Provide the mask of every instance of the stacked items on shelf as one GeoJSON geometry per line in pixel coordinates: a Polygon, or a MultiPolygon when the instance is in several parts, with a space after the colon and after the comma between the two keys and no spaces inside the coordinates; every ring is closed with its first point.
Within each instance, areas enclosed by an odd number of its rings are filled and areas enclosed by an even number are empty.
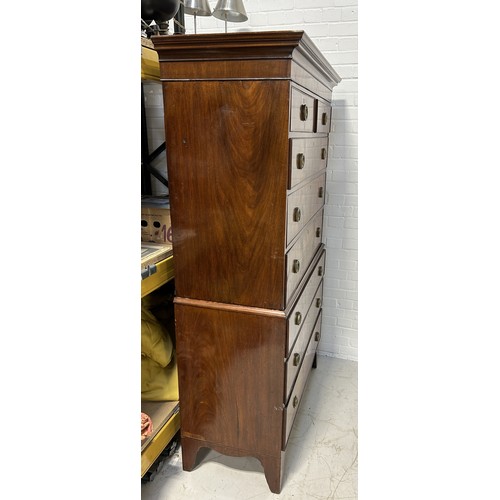
{"type": "Polygon", "coordinates": [[[143,448],[151,440],[165,419],[169,417],[176,405],[179,397],[178,390],[177,359],[176,361],[173,307],[172,301],[174,291],[173,282],[166,284],[161,288],[149,294],[141,299],[141,410],[146,416],[150,417],[152,429],[148,428],[148,432],[145,440],[142,439],[142,418],[141,421],[141,441],[143,448]],[[164,402],[173,402],[167,406],[164,402]]]}
{"type": "Polygon", "coordinates": [[[174,284],[172,280],[173,274],[172,241],[170,219],[170,209],[168,196],[143,196],[141,202],[141,273],[142,277],[141,300],[141,477],[150,472],[150,468],[159,458],[179,428],[179,402],[177,366],[173,309],[174,284]]]}
{"type": "Polygon", "coordinates": [[[141,273],[143,278],[150,276],[155,270],[154,265],[172,255],[172,232],[170,218],[170,206],[168,196],[143,196],[141,202],[141,273]]]}

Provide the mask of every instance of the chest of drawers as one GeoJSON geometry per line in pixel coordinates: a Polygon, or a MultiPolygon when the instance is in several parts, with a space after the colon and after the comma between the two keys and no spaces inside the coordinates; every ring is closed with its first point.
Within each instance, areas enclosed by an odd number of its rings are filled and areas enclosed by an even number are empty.
{"type": "Polygon", "coordinates": [[[152,39],[159,56],[164,99],[165,124],[176,286],[175,310],[179,381],[183,469],[193,470],[199,448],[208,447],[231,456],[254,456],[261,461],[271,492],[280,493],[287,443],[311,367],[321,332],[321,310],[325,252],[322,240],[328,137],[331,127],[331,90],[341,79],[303,31],[157,36],[152,39]]]}

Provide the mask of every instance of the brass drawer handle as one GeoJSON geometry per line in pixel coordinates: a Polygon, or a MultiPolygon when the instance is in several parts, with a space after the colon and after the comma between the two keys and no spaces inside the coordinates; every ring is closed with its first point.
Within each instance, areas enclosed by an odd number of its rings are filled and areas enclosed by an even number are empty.
{"type": "Polygon", "coordinates": [[[322,186],[320,186],[318,192],[318,197],[321,198],[323,197],[323,191],[324,191],[322,186]]]}
{"type": "Polygon", "coordinates": [[[327,122],[328,116],[326,112],[323,112],[322,117],[322,125],[327,125],[327,122]]]}
{"type": "Polygon", "coordinates": [[[323,268],[324,267],[320,266],[318,268],[318,276],[322,276],[323,274],[323,268]]]}
{"type": "Polygon", "coordinates": [[[326,148],[322,148],[321,151],[321,159],[324,159],[322,160],[326,159],[326,148]]]}
{"type": "Polygon", "coordinates": [[[321,298],[317,298],[316,301],[316,307],[319,308],[321,307],[321,298]]]}
{"type": "Polygon", "coordinates": [[[293,359],[293,366],[298,366],[300,362],[300,355],[299,353],[295,353],[293,359]]]}
{"type": "Polygon", "coordinates": [[[298,155],[297,153],[297,169],[303,169],[305,165],[305,156],[303,153],[299,153],[298,155]]]}
{"type": "Polygon", "coordinates": [[[299,222],[301,219],[301,211],[299,207],[295,207],[294,210],[293,215],[293,219],[295,222],[299,222]]]}
{"type": "Polygon", "coordinates": [[[306,121],[308,118],[308,107],[306,104],[302,104],[300,107],[300,120],[302,121],[306,121]]]}
{"type": "Polygon", "coordinates": [[[316,229],[316,237],[320,237],[321,235],[321,229],[322,228],[318,227],[316,229]]]}
{"type": "Polygon", "coordinates": [[[302,316],[300,312],[297,312],[295,315],[295,323],[296,325],[300,325],[302,321],[302,316]]]}
{"type": "Polygon", "coordinates": [[[315,341],[318,342],[319,342],[319,341],[321,337],[321,333],[319,332],[315,332],[315,341]]]}
{"type": "Polygon", "coordinates": [[[293,273],[298,273],[300,269],[300,261],[296,259],[295,258],[293,262],[292,269],[293,273]]]}
{"type": "Polygon", "coordinates": [[[297,396],[295,396],[293,400],[293,404],[292,402],[293,408],[296,408],[298,404],[299,401],[297,396]]]}

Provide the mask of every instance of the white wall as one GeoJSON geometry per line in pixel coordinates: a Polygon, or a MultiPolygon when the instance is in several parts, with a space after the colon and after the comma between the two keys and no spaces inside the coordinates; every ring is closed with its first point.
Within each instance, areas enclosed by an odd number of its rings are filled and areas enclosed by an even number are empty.
{"type": "MultiPolygon", "coordinates": [[[[327,247],[327,265],[325,278],[322,337],[319,346],[319,352],[357,361],[357,282],[358,259],[357,254],[357,176],[358,172],[357,139],[357,78],[357,21],[358,15],[357,0],[243,0],[249,20],[243,23],[227,23],[228,31],[287,30],[304,30],[316,44],[343,80],[333,91],[335,131],[331,138],[330,157],[328,166],[324,240],[327,247]]],[[[197,33],[224,32],[224,22],[213,17],[197,17],[197,33]]],[[[194,33],[194,17],[185,15],[186,33],[194,33]]],[[[211,0],[210,5],[213,9],[217,2],[211,0]]]]}

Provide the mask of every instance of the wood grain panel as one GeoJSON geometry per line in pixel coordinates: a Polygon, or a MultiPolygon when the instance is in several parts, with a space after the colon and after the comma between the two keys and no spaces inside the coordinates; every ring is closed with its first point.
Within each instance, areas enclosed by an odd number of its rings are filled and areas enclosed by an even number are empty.
{"type": "Polygon", "coordinates": [[[286,196],[288,153],[288,137],[287,132],[289,83],[285,81],[234,81],[208,82],[163,82],[168,168],[177,294],[184,297],[282,310],[284,290],[284,253],[286,196]]]}
{"type": "Polygon", "coordinates": [[[286,60],[293,60],[293,69],[288,68],[287,78],[293,72],[296,81],[318,93],[328,100],[331,96],[331,89],[342,80],[304,31],[263,31],[261,32],[242,32],[178,35],[172,36],[155,36],[151,38],[155,49],[159,54],[160,67],[165,67],[175,61],[189,61],[194,63],[201,60],[213,61],[224,60],[259,60],[260,62],[286,60]]]}
{"type": "Polygon", "coordinates": [[[212,61],[174,61],[162,66],[160,78],[164,81],[178,79],[188,79],[194,81],[198,80],[217,79],[235,79],[234,74],[238,75],[238,80],[247,79],[275,79],[286,78],[290,71],[290,60],[282,59],[278,60],[274,60],[212,61]]]}
{"type": "Polygon", "coordinates": [[[177,303],[175,307],[182,432],[184,436],[246,451],[250,455],[255,453],[266,454],[278,454],[281,444],[275,439],[276,435],[281,435],[283,422],[283,383],[274,383],[284,380],[284,343],[286,332],[286,319],[186,306],[177,303]]]}

